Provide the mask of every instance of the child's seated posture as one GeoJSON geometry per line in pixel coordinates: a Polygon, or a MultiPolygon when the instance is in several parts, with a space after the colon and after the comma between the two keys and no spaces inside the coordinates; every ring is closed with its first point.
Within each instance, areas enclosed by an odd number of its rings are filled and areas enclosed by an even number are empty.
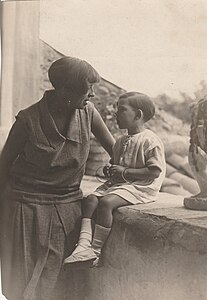
{"type": "Polygon", "coordinates": [[[77,247],[70,256],[65,259],[64,263],[72,263],[89,261],[93,262],[94,267],[98,262],[102,248],[110,232],[113,219],[112,213],[114,209],[127,205],[148,203],[154,201],[160,188],[165,176],[165,170],[166,168],[163,144],[156,134],[150,130],[144,128],[144,123],[151,119],[154,115],[155,111],[155,106],[149,97],[141,93],[134,92],[122,94],[118,101],[117,120],[120,129],[128,129],[128,135],[121,136],[116,142],[114,146],[112,159],[113,163],[109,170],[110,174],[110,179],[96,189],[97,190],[82,201],[82,223],[79,241],[77,247]],[[97,214],[94,234],[92,239],[92,216],[95,210],[97,214]]]}

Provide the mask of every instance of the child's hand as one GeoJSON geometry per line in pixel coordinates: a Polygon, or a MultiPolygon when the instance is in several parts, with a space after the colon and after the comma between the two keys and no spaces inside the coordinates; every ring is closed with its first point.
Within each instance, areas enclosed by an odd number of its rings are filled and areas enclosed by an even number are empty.
{"type": "Polygon", "coordinates": [[[118,182],[123,182],[123,178],[122,176],[123,172],[125,169],[125,167],[118,165],[112,165],[109,170],[110,176],[112,179],[118,182]]]}
{"type": "Polygon", "coordinates": [[[110,176],[110,171],[109,173],[110,166],[109,165],[105,165],[103,168],[103,173],[106,178],[109,178],[110,176]]]}

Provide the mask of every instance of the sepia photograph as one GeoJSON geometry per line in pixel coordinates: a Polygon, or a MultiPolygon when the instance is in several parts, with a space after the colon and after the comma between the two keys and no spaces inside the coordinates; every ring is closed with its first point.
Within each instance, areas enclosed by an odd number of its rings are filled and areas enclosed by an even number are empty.
{"type": "Polygon", "coordinates": [[[0,0],[0,83],[0,300],[207,300],[207,68],[207,4],[206,0],[8,0],[0,0]]]}

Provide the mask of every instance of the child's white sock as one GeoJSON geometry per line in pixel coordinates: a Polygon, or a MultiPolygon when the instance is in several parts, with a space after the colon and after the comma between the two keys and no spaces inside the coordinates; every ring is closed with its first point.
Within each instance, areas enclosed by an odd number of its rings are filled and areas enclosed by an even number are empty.
{"type": "Polygon", "coordinates": [[[92,237],[92,220],[89,218],[83,218],[81,224],[81,229],[78,244],[76,248],[73,253],[73,254],[78,252],[81,251],[86,248],[91,247],[92,237]]]}
{"type": "Polygon", "coordinates": [[[104,227],[100,225],[96,224],[95,226],[95,230],[92,243],[92,248],[98,257],[100,256],[101,250],[105,242],[108,237],[111,230],[111,228],[104,227]]]}

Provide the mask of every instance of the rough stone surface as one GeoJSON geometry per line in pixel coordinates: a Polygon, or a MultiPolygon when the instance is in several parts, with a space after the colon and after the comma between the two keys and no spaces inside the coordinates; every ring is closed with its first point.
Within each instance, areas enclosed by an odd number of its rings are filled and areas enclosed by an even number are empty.
{"type": "MultiPolygon", "coordinates": [[[[114,214],[114,222],[111,234],[106,244],[103,255],[104,259],[104,267],[97,269],[92,269],[88,270],[88,278],[86,296],[86,300],[123,300],[127,299],[134,300],[152,300],[156,299],[161,300],[187,300],[191,299],[200,300],[206,299],[207,291],[206,283],[207,269],[207,212],[187,210],[183,205],[183,197],[172,195],[165,193],[160,193],[157,202],[146,204],[129,206],[117,209],[114,214]]],[[[88,193],[98,184],[95,180],[88,185],[86,180],[90,181],[90,177],[84,179],[83,187],[88,186],[88,193]]]]}

